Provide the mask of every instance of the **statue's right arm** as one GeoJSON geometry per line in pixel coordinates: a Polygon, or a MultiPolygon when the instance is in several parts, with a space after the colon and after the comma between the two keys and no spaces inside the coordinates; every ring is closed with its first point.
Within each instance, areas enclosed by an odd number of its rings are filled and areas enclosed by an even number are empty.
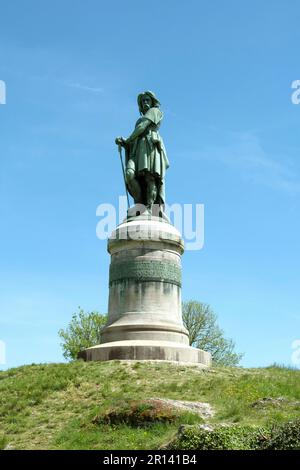
{"type": "Polygon", "coordinates": [[[143,133],[151,123],[152,122],[148,119],[145,118],[141,120],[141,121],[136,127],[132,134],[126,139],[126,143],[128,144],[130,143],[143,133]]]}
{"type": "Polygon", "coordinates": [[[126,139],[125,139],[122,137],[118,137],[115,139],[115,143],[118,145],[125,147],[126,145],[126,139]]]}
{"type": "Polygon", "coordinates": [[[115,143],[124,147],[128,146],[128,145],[143,133],[151,123],[151,122],[153,122],[146,118],[143,118],[136,127],[132,134],[126,139],[122,137],[118,137],[115,139],[115,143]]]}

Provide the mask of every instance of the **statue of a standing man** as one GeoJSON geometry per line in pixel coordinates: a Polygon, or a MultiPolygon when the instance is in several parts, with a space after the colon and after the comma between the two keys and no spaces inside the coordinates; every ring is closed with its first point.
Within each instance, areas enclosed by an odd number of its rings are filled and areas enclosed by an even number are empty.
{"type": "Polygon", "coordinates": [[[134,200],[135,204],[143,204],[146,208],[146,213],[152,214],[154,206],[159,208],[159,214],[155,211],[155,215],[161,215],[162,217],[165,200],[165,186],[164,181],[166,169],[170,166],[163,141],[159,134],[159,130],[160,124],[163,118],[163,114],[160,109],[160,103],[152,91],[146,91],[138,95],[137,101],[141,116],[136,123],[133,133],[126,139],[122,137],[116,138],[116,143],[124,147],[126,156],[125,160],[126,166],[125,173],[126,185],[129,192],[134,200]]]}

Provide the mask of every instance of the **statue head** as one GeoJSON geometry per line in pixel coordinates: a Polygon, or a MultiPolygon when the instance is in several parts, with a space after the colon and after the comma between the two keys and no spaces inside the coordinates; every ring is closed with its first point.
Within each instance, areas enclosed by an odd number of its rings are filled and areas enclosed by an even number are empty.
{"type": "Polygon", "coordinates": [[[153,92],[149,91],[145,91],[145,92],[139,94],[137,100],[140,113],[141,114],[145,114],[149,108],[153,107],[158,107],[159,109],[160,104],[159,100],[158,100],[153,92]]]}

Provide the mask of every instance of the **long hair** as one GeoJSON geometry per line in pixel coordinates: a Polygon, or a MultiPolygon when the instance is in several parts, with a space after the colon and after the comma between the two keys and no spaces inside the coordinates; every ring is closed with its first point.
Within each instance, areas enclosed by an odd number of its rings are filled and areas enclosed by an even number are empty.
{"type": "Polygon", "coordinates": [[[152,103],[152,107],[156,107],[158,108],[160,107],[160,103],[153,92],[149,91],[145,91],[145,92],[140,93],[137,98],[138,105],[140,114],[144,114],[142,112],[142,102],[141,104],[142,98],[146,95],[148,95],[151,99],[152,103]]]}

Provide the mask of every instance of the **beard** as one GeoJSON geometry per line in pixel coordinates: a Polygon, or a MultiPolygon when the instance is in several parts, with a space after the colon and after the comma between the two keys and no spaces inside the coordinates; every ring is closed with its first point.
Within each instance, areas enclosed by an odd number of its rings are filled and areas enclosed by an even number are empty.
{"type": "Polygon", "coordinates": [[[143,107],[143,110],[144,114],[150,109],[150,105],[149,104],[145,104],[143,107]]]}

